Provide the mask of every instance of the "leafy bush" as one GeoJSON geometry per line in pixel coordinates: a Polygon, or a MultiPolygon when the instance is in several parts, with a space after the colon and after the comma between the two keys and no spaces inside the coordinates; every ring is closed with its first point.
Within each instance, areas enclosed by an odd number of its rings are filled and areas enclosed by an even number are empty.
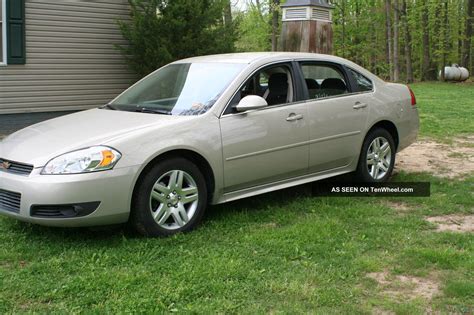
{"type": "Polygon", "coordinates": [[[235,38],[233,25],[225,25],[223,18],[224,0],[129,0],[131,8],[131,21],[118,21],[122,35],[130,43],[127,45],[117,46],[126,58],[132,70],[141,75],[145,75],[168,63],[181,59],[194,56],[229,52],[233,52],[235,38]]]}

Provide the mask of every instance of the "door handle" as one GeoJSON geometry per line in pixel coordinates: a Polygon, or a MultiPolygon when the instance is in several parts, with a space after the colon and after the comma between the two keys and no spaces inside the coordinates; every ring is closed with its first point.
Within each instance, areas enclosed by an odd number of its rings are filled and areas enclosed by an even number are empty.
{"type": "Polygon", "coordinates": [[[303,119],[303,115],[299,114],[291,113],[293,114],[290,114],[286,120],[286,121],[290,122],[297,121],[303,119]]]}
{"type": "Polygon", "coordinates": [[[353,109],[357,110],[366,108],[369,105],[365,103],[357,102],[353,107],[353,109]]]}

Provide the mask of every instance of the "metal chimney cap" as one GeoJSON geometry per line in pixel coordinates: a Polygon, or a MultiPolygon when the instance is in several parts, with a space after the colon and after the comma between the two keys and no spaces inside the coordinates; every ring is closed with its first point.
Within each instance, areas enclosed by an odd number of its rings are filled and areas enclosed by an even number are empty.
{"type": "Polygon", "coordinates": [[[287,0],[286,3],[281,5],[281,7],[295,7],[308,6],[321,7],[331,9],[335,8],[326,1],[328,0],[287,0]]]}

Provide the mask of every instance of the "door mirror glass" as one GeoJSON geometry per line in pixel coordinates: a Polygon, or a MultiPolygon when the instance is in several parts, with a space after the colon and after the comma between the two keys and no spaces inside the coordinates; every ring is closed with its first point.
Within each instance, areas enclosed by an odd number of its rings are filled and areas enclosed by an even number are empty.
{"type": "Polygon", "coordinates": [[[262,97],[255,95],[248,95],[242,99],[236,107],[237,112],[245,112],[247,111],[259,109],[267,107],[268,105],[267,101],[262,97]]]}

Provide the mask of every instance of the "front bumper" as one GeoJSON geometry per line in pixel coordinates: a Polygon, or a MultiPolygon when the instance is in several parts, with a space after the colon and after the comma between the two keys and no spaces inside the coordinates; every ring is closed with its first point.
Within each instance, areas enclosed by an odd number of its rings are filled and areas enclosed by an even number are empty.
{"type": "Polygon", "coordinates": [[[40,175],[41,169],[37,168],[28,176],[12,174],[0,171],[0,190],[22,194],[18,213],[0,208],[0,214],[5,215],[23,221],[47,226],[66,227],[74,227],[97,226],[123,223],[127,221],[129,216],[131,200],[135,178],[139,170],[139,166],[126,168],[120,168],[107,171],[87,174],[69,175],[40,175]],[[81,217],[59,218],[45,218],[35,217],[31,215],[32,206],[45,205],[49,206],[71,204],[96,203],[100,202],[98,208],[90,214],[81,217]]]}

